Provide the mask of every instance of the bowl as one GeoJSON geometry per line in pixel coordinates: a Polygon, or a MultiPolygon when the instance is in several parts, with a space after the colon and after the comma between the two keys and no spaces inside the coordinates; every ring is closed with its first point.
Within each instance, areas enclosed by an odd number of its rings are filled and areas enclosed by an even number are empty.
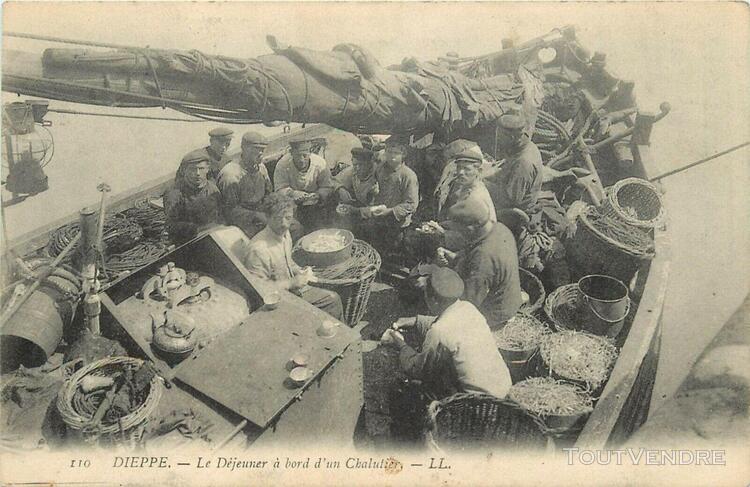
{"type": "Polygon", "coordinates": [[[268,310],[273,310],[277,308],[279,304],[280,300],[280,294],[275,291],[264,297],[264,308],[268,310]]]}
{"type": "Polygon", "coordinates": [[[320,325],[316,331],[317,335],[324,338],[330,338],[336,335],[337,323],[330,320],[326,320],[320,325]]]}
{"type": "Polygon", "coordinates": [[[354,235],[348,230],[332,228],[328,228],[315,231],[302,237],[296,245],[295,259],[299,265],[303,266],[326,267],[341,263],[351,258],[354,235]],[[323,250],[316,246],[316,244],[327,239],[339,239],[343,242],[341,247],[328,250],[323,250]]]}
{"type": "Polygon", "coordinates": [[[296,367],[305,367],[307,366],[309,361],[309,357],[305,354],[303,353],[299,353],[295,355],[294,355],[291,360],[295,366],[296,367]]]}
{"type": "Polygon", "coordinates": [[[305,367],[295,367],[289,374],[289,379],[297,386],[302,386],[308,380],[312,377],[312,371],[305,367]]]}

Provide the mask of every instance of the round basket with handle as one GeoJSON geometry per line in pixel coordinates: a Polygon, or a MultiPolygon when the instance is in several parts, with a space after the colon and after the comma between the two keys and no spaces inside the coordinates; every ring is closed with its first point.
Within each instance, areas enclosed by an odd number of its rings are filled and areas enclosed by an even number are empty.
{"type": "Polygon", "coordinates": [[[57,408],[69,431],[87,443],[102,444],[127,443],[135,444],[141,441],[143,432],[151,416],[157,407],[163,391],[162,381],[156,374],[152,375],[141,403],[126,414],[114,420],[104,418],[95,425],[93,420],[107,393],[104,389],[85,398],[81,392],[82,383],[87,377],[112,378],[127,371],[136,373],[144,364],[144,360],[128,357],[108,357],[83,366],[70,377],[63,386],[57,398],[57,408]]]}
{"type": "Polygon", "coordinates": [[[438,401],[432,402],[428,409],[428,417],[426,439],[428,446],[436,451],[485,449],[494,450],[499,447],[506,447],[516,449],[543,449],[547,444],[547,440],[543,432],[545,427],[541,421],[511,401],[484,394],[459,393],[438,401]]]}
{"type": "Polygon", "coordinates": [[[615,216],[627,224],[639,227],[652,228],[660,225],[664,222],[665,214],[661,196],[658,189],[649,181],[638,178],[625,178],[606,189],[606,197],[603,202],[602,213],[606,215],[615,216]]]}
{"type": "Polygon", "coordinates": [[[529,301],[521,306],[520,311],[527,314],[533,314],[542,308],[544,304],[546,293],[543,285],[540,279],[528,270],[519,267],[519,273],[521,289],[529,295],[529,301]]]}
{"type": "Polygon", "coordinates": [[[583,322],[581,318],[581,312],[583,301],[577,282],[558,287],[547,296],[544,307],[545,312],[557,331],[568,330],[581,331],[583,328],[583,322]]]}
{"type": "Polygon", "coordinates": [[[371,291],[371,287],[381,266],[381,258],[379,254],[371,245],[361,240],[354,239],[351,246],[351,258],[331,266],[313,267],[317,280],[314,285],[335,291],[341,298],[344,310],[343,320],[348,326],[353,327],[360,321],[366,310],[371,291]]]}

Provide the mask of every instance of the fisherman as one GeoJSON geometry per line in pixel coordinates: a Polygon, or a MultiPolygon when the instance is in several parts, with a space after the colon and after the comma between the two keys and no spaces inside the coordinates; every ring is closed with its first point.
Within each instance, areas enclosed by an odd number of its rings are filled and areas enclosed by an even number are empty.
{"type": "Polygon", "coordinates": [[[288,290],[337,319],[342,319],[343,311],[341,299],[335,292],[320,288],[310,286],[309,282],[314,282],[315,277],[310,268],[302,269],[292,260],[292,241],[289,229],[294,220],[295,202],[290,196],[280,193],[272,193],[266,200],[268,220],[267,226],[257,234],[248,242],[243,263],[250,273],[273,283],[279,289],[288,290]]]}
{"type": "Polygon", "coordinates": [[[346,168],[334,178],[334,183],[338,200],[336,221],[343,227],[350,228],[357,226],[361,223],[361,209],[373,205],[376,196],[379,192],[379,188],[375,173],[375,164],[373,158],[374,154],[370,149],[356,147],[351,149],[352,159],[352,166],[346,168]]]}
{"type": "Polygon", "coordinates": [[[297,218],[304,229],[305,233],[321,228],[329,221],[329,211],[328,200],[334,188],[331,172],[325,159],[316,154],[312,154],[312,141],[308,139],[297,139],[290,142],[290,153],[283,156],[278,162],[274,171],[274,184],[275,190],[291,197],[299,205],[297,218]]]}
{"type": "Polygon", "coordinates": [[[434,193],[434,202],[435,212],[432,222],[407,232],[407,246],[418,261],[425,261],[432,257],[439,245],[452,250],[460,250],[466,243],[466,237],[462,232],[442,226],[448,219],[448,211],[455,205],[468,199],[474,200],[484,205],[492,222],[497,221],[494,205],[489,193],[482,180],[481,171],[483,156],[480,148],[475,142],[460,139],[449,144],[448,156],[449,160],[434,193]]]}
{"type": "Polygon", "coordinates": [[[241,154],[238,162],[231,162],[222,168],[218,177],[218,186],[221,191],[223,199],[224,214],[228,223],[240,227],[250,238],[259,232],[266,224],[266,216],[262,206],[264,198],[274,190],[266,166],[262,162],[263,153],[268,144],[266,139],[262,134],[251,131],[243,135],[241,143],[241,154]]]}
{"type": "Polygon", "coordinates": [[[510,373],[498,350],[486,320],[472,303],[461,299],[464,294],[464,283],[456,272],[447,268],[436,268],[427,279],[424,295],[429,312],[436,316],[401,317],[382,336],[381,341],[400,350],[399,360],[401,369],[410,377],[421,380],[425,391],[428,395],[438,399],[460,392],[489,394],[501,398],[505,397],[511,385],[510,373]],[[415,327],[417,334],[422,340],[420,353],[406,343],[403,336],[398,330],[415,327]]]}
{"type": "Polygon", "coordinates": [[[487,179],[494,188],[491,192],[498,214],[510,209],[519,209],[526,213],[531,219],[534,226],[550,235],[560,236],[567,230],[569,223],[565,216],[565,212],[551,191],[542,191],[543,182],[569,176],[575,177],[587,171],[555,171],[543,165],[540,151],[524,132],[525,123],[522,114],[504,114],[499,121],[499,140],[506,156],[499,172],[487,179]]]}
{"type": "Polygon", "coordinates": [[[384,156],[384,162],[376,168],[375,173],[379,190],[373,201],[373,206],[361,208],[360,213],[363,220],[362,230],[364,239],[368,241],[383,254],[395,254],[402,241],[404,229],[411,223],[412,216],[418,207],[419,199],[419,185],[417,177],[413,170],[406,166],[404,162],[407,152],[407,140],[395,135],[387,138],[384,156]]]}
{"type": "Polygon", "coordinates": [[[176,175],[174,187],[165,195],[164,203],[167,220],[167,227],[170,238],[176,243],[181,243],[191,239],[199,232],[211,226],[222,223],[220,214],[221,202],[221,195],[215,183],[208,179],[210,161],[204,150],[199,149],[191,152],[184,156],[176,175]]]}
{"type": "Polygon", "coordinates": [[[209,145],[200,150],[204,151],[208,158],[210,163],[209,173],[208,176],[211,180],[216,181],[219,173],[222,168],[230,162],[230,159],[226,152],[231,142],[234,132],[230,129],[223,127],[218,127],[209,131],[209,145]]]}
{"type": "Polygon", "coordinates": [[[502,328],[507,320],[516,314],[522,303],[522,298],[516,242],[510,230],[501,223],[491,221],[485,204],[476,200],[466,200],[453,206],[449,212],[449,217],[454,228],[466,235],[467,244],[460,252],[453,252],[442,247],[438,248],[436,261],[438,265],[451,267],[461,276],[465,283],[464,299],[474,304],[482,313],[492,329],[502,328]]]}

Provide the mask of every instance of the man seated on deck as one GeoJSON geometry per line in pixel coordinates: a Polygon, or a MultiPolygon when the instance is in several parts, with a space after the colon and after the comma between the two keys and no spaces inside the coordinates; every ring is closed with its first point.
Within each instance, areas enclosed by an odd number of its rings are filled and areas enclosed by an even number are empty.
{"type": "Polygon", "coordinates": [[[314,282],[314,276],[311,271],[300,268],[292,259],[292,242],[289,229],[294,220],[295,202],[291,197],[280,193],[272,193],[266,200],[268,222],[266,227],[258,233],[248,242],[243,263],[249,272],[261,278],[272,282],[280,289],[288,290],[337,319],[342,319],[343,311],[341,299],[335,292],[310,286],[309,282],[314,282]]]}
{"type": "Polygon", "coordinates": [[[477,201],[486,206],[491,220],[496,222],[496,215],[494,205],[489,193],[482,180],[481,171],[483,156],[480,148],[475,142],[459,139],[449,144],[448,161],[444,169],[441,179],[434,192],[435,210],[432,221],[438,224],[428,223],[406,233],[406,244],[412,255],[420,261],[428,261],[434,256],[438,245],[455,251],[466,245],[466,237],[459,231],[444,228],[440,223],[447,222],[449,209],[458,203],[469,199],[477,201]]]}
{"type": "Polygon", "coordinates": [[[267,145],[266,138],[261,134],[252,131],[244,134],[242,138],[240,158],[238,162],[232,162],[228,164],[219,172],[218,185],[222,193],[224,214],[228,224],[235,225],[242,229],[248,237],[252,237],[266,225],[266,215],[262,206],[264,198],[273,191],[272,185],[265,165],[261,162],[264,151],[267,145]]]}
{"type": "MultiPolygon", "coordinates": [[[[373,159],[374,153],[366,148],[353,147],[351,151],[352,157],[352,166],[345,168],[334,179],[335,192],[339,203],[337,208],[336,222],[342,227],[352,229],[361,223],[361,210],[374,204],[375,197],[379,192],[379,188],[375,173],[375,163],[373,159]]],[[[359,233],[356,229],[354,233],[359,233]]]]}
{"type": "Polygon", "coordinates": [[[364,208],[360,211],[363,221],[362,228],[362,237],[373,245],[382,255],[394,254],[401,244],[404,230],[411,223],[411,219],[418,206],[419,200],[419,185],[416,174],[404,164],[407,148],[407,140],[395,135],[387,138],[383,163],[376,168],[375,172],[379,190],[373,201],[373,206],[364,208]]]}
{"type": "Polygon", "coordinates": [[[516,314],[522,303],[522,299],[516,242],[510,230],[501,223],[490,220],[486,206],[482,202],[470,200],[452,206],[448,216],[457,229],[467,237],[467,245],[460,251],[455,253],[442,247],[438,249],[436,261],[440,265],[452,267],[461,277],[465,283],[464,299],[472,303],[482,312],[492,329],[502,328],[507,320],[516,314]]]}
{"type": "Polygon", "coordinates": [[[290,153],[283,156],[278,162],[274,171],[274,186],[276,191],[291,197],[299,205],[297,218],[304,229],[305,233],[324,227],[329,219],[328,199],[333,190],[333,185],[331,173],[327,163],[322,157],[312,153],[312,141],[307,139],[298,139],[290,141],[290,153]]]}
{"type": "Polygon", "coordinates": [[[167,228],[170,238],[176,243],[182,243],[195,237],[198,232],[223,222],[220,213],[221,195],[215,183],[208,179],[209,161],[204,151],[196,150],[187,154],[183,159],[177,172],[174,187],[164,196],[164,203],[167,220],[167,228]]]}
{"type": "Polygon", "coordinates": [[[204,152],[210,163],[208,175],[209,179],[216,181],[219,173],[222,168],[230,162],[230,159],[226,152],[231,142],[234,132],[230,129],[223,127],[218,127],[209,131],[209,145],[199,150],[204,152]]]}
{"type": "Polygon", "coordinates": [[[456,272],[447,268],[436,268],[428,278],[424,293],[428,309],[436,316],[423,316],[399,318],[383,335],[382,342],[394,346],[400,350],[399,362],[402,369],[409,377],[421,380],[426,394],[437,399],[461,392],[490,394],[500,398],[505,397],[511,385],[510,373],[497,348],[494,338],[486,320],[472,303],[460,299],[464,292],[464,283],[456,272]],[[398,330],[414,326],[418,336],[423,339],[421,353],[415,350],[406,343],[398,330]]]}

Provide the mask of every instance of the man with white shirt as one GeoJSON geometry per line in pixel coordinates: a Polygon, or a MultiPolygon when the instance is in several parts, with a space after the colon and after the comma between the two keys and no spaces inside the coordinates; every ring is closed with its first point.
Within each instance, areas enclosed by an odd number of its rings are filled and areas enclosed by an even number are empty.
{"type": "Polygon", "coordinates": [[[460,299],[464,292],[464,283],[457,273],[451,269],[437,267],[432,270],[425,288],[425,300],[430,311],[436,315],[401,318],[383,335],[382,342],[396,346],[400,351],[399,363],[402,369],[409,377],[421,380],[427,393],[438,399],[460,392],[491,394],[499,398],[505,397],[511,385],[510,373],[497,348],[494,338],[485,318],[473,304],[460,299]],[[419,335],[423,337],[422,352],[417,352],[405,342],[403,337],[397,330],[408,327],[416,327],[419,335]]]}

